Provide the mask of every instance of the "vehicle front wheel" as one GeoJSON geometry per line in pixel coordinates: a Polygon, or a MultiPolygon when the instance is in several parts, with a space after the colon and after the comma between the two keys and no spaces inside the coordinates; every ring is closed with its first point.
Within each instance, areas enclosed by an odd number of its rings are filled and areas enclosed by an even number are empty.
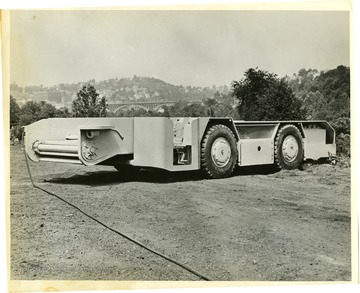
{"type": "Polygon", "coordinates": [[[202,141],[201,146],[201,166],[204,171],[206,175],[212,178],[222,178],[229,177],[232,173],[235,167],[237,160],[238,153],[237,152],[236,138],[232,131],[226,126],[221,124],[217,124],[210,127],[207,131],[202,141]]]}

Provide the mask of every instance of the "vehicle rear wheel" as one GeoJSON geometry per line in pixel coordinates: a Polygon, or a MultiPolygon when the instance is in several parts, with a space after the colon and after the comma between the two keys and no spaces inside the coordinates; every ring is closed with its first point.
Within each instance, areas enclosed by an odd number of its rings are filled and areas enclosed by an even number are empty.
{"type": "Polygon", "coordinates": [[[303,160],[303,145],[301,133],[297,127],[289,124],[281,127],[277,134],[275,141],[275,162],[278,168],[290,170],[299,168],[300,165],[303,160]]]}
{"type": "Polygon", "coordinates": [[[206,175],[212,178],[222,178],[229,177],[232,173],[235,167],[237,160],[237,152],[236,139],[232,131],[226,126],[221,124],[217,124],[210,127],[207,131],[202,141],[201,146],[201,166],[204,171],[206,175]]]}

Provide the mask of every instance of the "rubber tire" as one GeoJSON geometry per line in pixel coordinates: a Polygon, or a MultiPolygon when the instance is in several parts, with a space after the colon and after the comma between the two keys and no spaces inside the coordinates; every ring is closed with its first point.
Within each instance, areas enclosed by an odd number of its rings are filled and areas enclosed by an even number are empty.
{"type": "Polygon", "coordinates": [[[274,145],[275,147],[274,152],[275,164],[277,168],[282,169],[289,170],[298,169],[303,161],[304,155],[304,150],[302,136],[299,130],[296,126],[290,124],[281,127],[277,134],[274,145]],[[295,158],[292,162],[287,161],[284,157],[282,152],[282,148],[285,138],[291,134],[296,140],[298,145],[298,152],[295,158]]]}
{"type": "Polygon", "coordinates": [[[234,169],[237,162],[238,156],[235,134],[226,126],[221,124],[217,124],[210,127],[205,134],[201,144],[201,167],[207,177],[214,178],[224,178],[229,177],[232,173],[234,169]],[[211,156],[211,152],[212,146],[216,139],[221,137],[226,139],[230,146],[231,154],[229,161],[224,167],[220,167],[215,164],[211,156]]]}

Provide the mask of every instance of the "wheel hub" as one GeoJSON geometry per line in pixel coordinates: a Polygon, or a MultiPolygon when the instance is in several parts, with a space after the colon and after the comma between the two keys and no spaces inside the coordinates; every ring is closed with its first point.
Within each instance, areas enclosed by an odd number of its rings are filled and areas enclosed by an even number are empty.
{"type": "Polygon", "coordinates": [[[296,158],[299,151],[299,147],[298,143],[296,139],[293,135],[289,135],[284,139],[282,147],[282,152],[284,159],[288,162],[293,162],[296,158]]]}
{"type": "Polygon", "coordinates": [[[221,137],[215,140],[212,146],[211,151],[211,156],[214,163],[219,167],[223,167],[227,165],[230,160],[231,156],[231,148],[229,143],[225,138],[221,137]]]}

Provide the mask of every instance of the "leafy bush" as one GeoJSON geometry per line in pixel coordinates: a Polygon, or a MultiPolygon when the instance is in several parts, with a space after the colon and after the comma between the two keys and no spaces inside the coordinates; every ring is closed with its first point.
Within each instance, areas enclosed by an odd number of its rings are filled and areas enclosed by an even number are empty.
{"type": "Polygon", "coordinates": [[[340,133],[336,138],[337,154],[342,155],[343,155],[350,158],[351,153],[350,136],[349,134],[340,133]]]}
{"type": "Polygon", "coordinates": [[[24,128],[21,126],[18,125],[11,127],[10,132],[10,138],[12,142],[19,141],[21,141],[23,136],[24,128]]]}

